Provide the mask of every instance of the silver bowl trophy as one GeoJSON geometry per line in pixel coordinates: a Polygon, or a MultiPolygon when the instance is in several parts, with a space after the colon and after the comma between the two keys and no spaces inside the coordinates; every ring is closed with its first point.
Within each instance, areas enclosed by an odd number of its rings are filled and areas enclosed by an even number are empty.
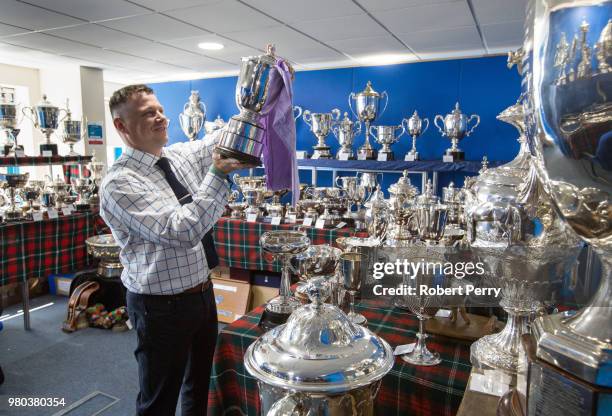
{"type": "Polygon", "coordinates": [[[260,414],[268,416],[335,415],[374,416],[375,399],[380,386],[380,380],[392,369],[394,362],[393,351],[387,342],[364,327],[352,323],[343,311],[336,306],[322,302],[328,295],[327,281],[323,278],[315,278],[308,284],[307,293],[312,303],[302,306],[293,313],[287,322],[265,333],[249,346],[244,357],[244,364],[248,373],[257,380],[260,403],[260,414]]]}
{"type": "Polygon", "coordinates": [[[377,142],[383,146],[378,152],[377,159],[379,161],[394,161],[394,154],[390,147],[393,144],[399,141],[400,137],[406,133],[406,130],[402,122],[400,125],[394,126],[385,126],[381,125],[375,126],[370,126],[370,134],[374,137],[377,142]],[[399,134],[395,134],[398,130],[402,130],[399,134]],[[374,130],[377,133],[373,133],[373,128],[374,130]]]}
{"type": "Polygon", "coordinates": [[[404,160],[407,161],[415,161],[420,160],[419,154],[416,148],[416,142],[417,138],[423,134],[428,130],[429,124],[429,118],[420,118],[416,110],[414,113],[409,119],[405,119],[401,122],[406,124],[406,129],[408,133],[412,138],[412,146],[411,150],[407,153],[404,160]],[[423,129],[423,124],[425,126],[423,129]]]}
{"type": "Polygon", "coordinates": [[[94,189],[94,183],[92,179],[88,178],[71,178],[71,182],[74,192],[78,195],[78,199],[75,204],[76,211],[80,212],[89,211],[91,207],[89,200],[91,194],[94,189]]]}
{"type": "Polygon", "coordinates": [[[74,145],[84,138],[85,133],[86,135],[87,122],[85,117],[81,120],[72,120],[72,114],[69,108],[69,101],[67,98],[66,103],[66,116],[61,122],[63,129],[62,137],[62,142],[69,145],[70,149],[68,156],[79,156],[79,154],[74,151],[74,145]]]}
{"type": "Polygon", "coordinates": [[[336,271],[341,253],[341,250],[326,244],[320,245],[313,245],[303,252],[291,257],[290,262],[292,272],[296,274],[300,280],[297,285],[296,289],[296,293],[299,299],[303,301],[308,299],[307,292],[308,282],[315,278],[324,277],[328,282],[331,294],[331,303],[337,305],[338,301],[338,290],[336,278],[336,271]]]}
{"type": "Polygon", "coordinates": [[[369,140],[370,128],[371,123],[379,116],[383,114],[387,107],[389,98],[386,91],[379,93],[374,90],[369,80],[364,90],[358,93],[351,92],[349,96],[349,106],[352,112],[358,120],[365,123],[365,144],[358,149],[358,160],[377,160],[377,152],[371,145],[369,140]],[[379,106],[382,97],[385,97],[385,103],[381,112],[379,106]]]}
{"type": "Polygon", "coordinates": [[[93,236],[86,239],[87,253],[100,260],[97,267],[97,274],[101,277],[111,279],[119,279],[122,273],[123,267],[120,261],[120,248],[111,234],[103,234],[101,235],[93,236]]]}
{"type": "Polygon", "coordinates": [[[458,148],[458,144],[462,139],[471,135],[480,122],[480,117],[474,114],[469,117],[462,113],[457,101],[454,111],[444,116],[436,115],[434,119],[434,124],[438,129],[441,135],[450,139],[452,143],[451,148],[447,149],[443,159],[444,162],[452,162],[465,160],[465,152],[458,148]],[[469,126],[473,119],[477,122],[469,129],[469,126]],[[441,121],[443,124],[439,126],[438,121],[441,121]]]}
{"type": "Polygon", "coordinates": [[[18,194],[20,189],[26,186],[29,178],[29,173],[13,174],[6,173],[4,181],[0,182],[0,186],[7,190],[10,201],[10,207],[4,211],[4,220],[8,222],[13,221],[19,221],[25,219],[22,210],[17,205],[15,199],[18,194]]]}
{"type": "Polygon", "coordinates": [[[317,144],[313,147],[314,151],[312,159],[331,159],[333,157],[330,151],[330,147],[325,143],[325,138],[332,130],[333,125],[338,122],[341,113],[339,109],[332,109],[330,113],[313,113],[308,110],[303,111],[302,119],[308,124],[312,132],[317,137],[317,144]]]}
{"type": "Polygon", "coordinates": [[[23,146],[18,144],[17,139],[20,129],[18,128],[19,122],[17,115],[17,104],[15,101],[14,90],[6,87],[0,87],[0,130],[5,131],[9,141],[4,144],[4,148],[0,150],[0,155],[11,156],[24,156],[24,150],[23,146]]]}
{"type": "Polygon", "coordinates": [[[612,61],[612,0],[569,1],[535,0],[530,2],[527,14],[527,27],[524,46],[525,55],[523,84],[533,101],[528,103],[528,139],[536,161],[537,173],[563,221],[598,253],[602,266],[600,285],[588,304],[576,312],[564,312],[537,318],[532,325],[535,353],[530,355],[527,407],[529,414],[610,414],[612,410],[612,218],[612,73],[609,68],[612,61]],[[546,387],[562,385],[570,393],[562,401],[546,387]],[[568,49],[564,37],[576,40],[576,51],[568,49]]]}
{"type": "Polygon", "coordinates": [[[58,156],[58,149],[57,144],[51,142],[50,138],[54,131],[58,128],[59,124],[65,117],[60,119],[60,114],[62,110],[67,114],[67,110],[57,107],[47,100],[47,96],[43,94],[42,99],[34,108],[30,107],[24,107],[22,110],[24,116],[31,120],[36,128],[40,129],[46,138],[46,143],[39,145],[41,156],[58,156]]]}
{"type": "Polygon", "coordinates": [[[239,114],[233,116],[222,130],[220,140],[217,149],[222,156],[236,159],[242,162],[257,166],[261,165],[261,157],[263,150],[263,138],[264,128],[261,123],[262,111],[268,100],[274,100],[278,97],[269,97],[269,89],[270,75],[274,69],[277,59],[274,53],[274,46],[268,45],[266,54],[242,58],[235,95],[237,107],[241,110],[239,114]]]}
{"type": "Polygon", "coordinates": [[[194,141],[197,137],[203,126],[206,121],[206,107],[204,103],[200,101],[200,96],[198,91],[191,91],[190,97],[188,102],[184,104],[183,112],[179,114],[179,123],[184,134],[188,137],[189,141],[194,141]]]}
{"type": "Polygon", "coordinates": [[[21,195],[28,203],[21,207],[24,212],[25,217],[29,220],[33,220],[33,213],[40,211],[40,205],[38,202],[41,195],[44,187],[44,181],[30,180],[21,190],[21,195]]]}
{"type": "Polygon", "coordinates": [[[336,154],[336,159],[341,160],[355,160],[355,155],[351,145],[353,145],[355,136],[361,134],[361,123],[352,121],[349,117],[346,111],[342,120],[334,124],[332,128],[332,132],[338,141],[341,147],[336,154]]]}
{"type": "Polygon", "coordinates": [[[261,235],[260,240],[260,245],[263,251],[281,262],[282,273],[279,291],[279,296],[267,302],[261,321],[261,325],[268,328],[284,323],[292,312],[300,306],[301,302],[293,296],[290,289],[291,281],[291,268],[290,261],[291,257],[306,250],[310,244],[310,240],[305,234],[295,231],[270,231],[261,235]]]}

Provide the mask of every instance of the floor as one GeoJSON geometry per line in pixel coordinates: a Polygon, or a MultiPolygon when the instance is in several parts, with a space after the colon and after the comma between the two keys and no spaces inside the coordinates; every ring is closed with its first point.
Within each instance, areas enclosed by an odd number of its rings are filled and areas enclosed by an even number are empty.
{"type": "MultiPolygon", "coordinates": [[[[133,415],[138,388],[137,367],[133,352],[136,340],[134,331],[121,332],[92,328],[87,328],[68,335],[60,330],[61,324],[66,317],[67,297],[46,295],[31,300],[31,308],[43,307],[31,313],[31,331],[24,331],[22,315],[2,321],[4,328],[0,333],[0,363],[5,375],[5,382],[0,387],[0,415],[39,416],[54,416],[133,415]],[[56,398],[64,400],[64,406],[12,407],[8,403],[10,398],[56,398]]],[[[6,308],[1,319],[19,312],[21,305],[6,308]]]]}

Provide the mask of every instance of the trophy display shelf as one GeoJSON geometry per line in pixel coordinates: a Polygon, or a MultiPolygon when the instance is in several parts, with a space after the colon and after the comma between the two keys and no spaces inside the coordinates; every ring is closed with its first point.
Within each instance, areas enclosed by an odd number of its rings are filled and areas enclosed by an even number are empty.
{"type": "Polygon", "coordinates": [[[68,163],[71,164],[85,164],[90,162],[93,156],[84,156],[76,155],[74,156],[32,156],[16,157],[12,156],[8,157],[0,157],[0,166],[29,166],[52,165],[60,165],[68,163]]]}
{"type": "MultiPolygon", "coordinates": [[[[426,160],[406,161],[402,160],[388,161],[366,160],[348,160],[326,159],[297,159],[298,168],[311,168],[323,170],[356,170],[402,172],[405,170],[416,172],[451,172],[478,173],[482,166],[482,161],[472,161],[468,160],[449,163],[438,160],[426,160]]],[[[489,167],[495,167],[508,162],[504,161],[491,161],[487,163],[489,167]]]]}

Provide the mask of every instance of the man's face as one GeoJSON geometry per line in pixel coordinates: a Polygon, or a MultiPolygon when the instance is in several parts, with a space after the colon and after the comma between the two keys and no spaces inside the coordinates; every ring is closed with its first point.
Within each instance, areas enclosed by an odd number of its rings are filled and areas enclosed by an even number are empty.
{"type": "Polygon", "coordinates": [[[167,129],[169,120],[164,115],[164,110],[154,94],[139,93],[137,94],[132,94],[126,103],[122,105],[117,114],[114,121],[115,126],[125,139],[128,145],[135,148],[154,153],[160,150],[168,142],[167,129]]]}

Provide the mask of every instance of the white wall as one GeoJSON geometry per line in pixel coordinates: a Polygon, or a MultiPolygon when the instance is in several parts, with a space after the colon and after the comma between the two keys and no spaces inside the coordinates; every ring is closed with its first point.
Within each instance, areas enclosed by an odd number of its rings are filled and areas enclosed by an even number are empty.
{"type": "Polygon", "coordinates": [[[114,127],[111,115],[108,106],[110,97],[112,96],[113,92],[125,86],[126,85],[112,82],[104,82],[104,93],[105,115],[107,146],[107,158],[108,166],[112,165],[114,158],[114,148],[119,147],[125,150],[125,145],[114,127]]]}

